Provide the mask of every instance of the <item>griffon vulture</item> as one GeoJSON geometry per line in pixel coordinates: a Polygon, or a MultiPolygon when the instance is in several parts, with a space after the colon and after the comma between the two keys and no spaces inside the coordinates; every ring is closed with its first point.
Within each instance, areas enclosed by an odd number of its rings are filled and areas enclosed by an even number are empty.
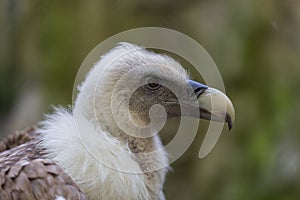
{"type": "Polygon", "coordinates": [[[74,107],[70,108],[57,107],[53,114],[49,114],[39,125],[8,136],[0,142],[0,200],[17,199],[27,200],[56,199],[88,199],[92,200],[107,199],[111,200],[126,199],[155,199],[164,200],[165,196],[162,190],[168,166],[168,156],[157,133],[160,129],[155,126],[156,123],[160,124],[165,118],[185,116],[227,122],[230,129],[233,123],[235,114],[231,101],[222,93],[215,89],[191,80],[186,72],[178,62],[167,56],[154,53],[135,45],[127,43],[121,43],[101,58],[90,71],[80,86],[74,107]],[[213,112],[209,105],[210,98],[217,98],[217,105],[213,112]]]}

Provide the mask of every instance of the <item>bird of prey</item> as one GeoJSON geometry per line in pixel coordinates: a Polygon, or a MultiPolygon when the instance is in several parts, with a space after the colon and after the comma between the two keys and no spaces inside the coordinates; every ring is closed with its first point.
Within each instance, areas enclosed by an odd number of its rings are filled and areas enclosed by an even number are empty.
{"type": "Polygon", "coordinates": [[[192,80],[179,63],[169,56],[158,54],[136,45],[128,43],[120,43],[101,58],[88,73],[85,79],[78,88],[78,94],[73,107],[57,107],[52,114],[48,114],[45,118],[37,127],[33,127],[11,134],[0,142],[0,200],[31,200],[52,199],[61,200],[88,199],[93,200],[104,199],[115,200],[122,199],[145,200],[164,200],[163,186],[168,168],[168,156],[157,133],[160,129],[155,126],[166,118],[185,116],[223,122],[227,122],[230,128],[234,121],[235,113],[232,103],[226,95],[217,90],[192,80]],[[216,105],[213,111],[209,102],[212,98],[216,100],[216,105]]]}

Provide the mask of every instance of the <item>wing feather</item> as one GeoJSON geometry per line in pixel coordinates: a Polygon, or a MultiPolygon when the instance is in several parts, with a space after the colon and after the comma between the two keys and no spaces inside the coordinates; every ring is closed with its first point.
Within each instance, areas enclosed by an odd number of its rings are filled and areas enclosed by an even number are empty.
{"type": "Polygon", "coordinates": [[[87,199],[81,190],[68,174],[67,175],[56,162],[46,158],[45,152],[39,148],[39,141],[36,136],[35,129],[30,129],[31,133],[21,135],[20,132],[16,132],[17,134],[4,141],[0,142],[0,148],[2,151],[0,154],[0,200],[16,200],[20,199],[25,200],[52,200],[61,197],[65,198],[67,200],[85,200],[87,199]],[[17,138],[22,138],[22,141],[17,141],[17,138]]]}

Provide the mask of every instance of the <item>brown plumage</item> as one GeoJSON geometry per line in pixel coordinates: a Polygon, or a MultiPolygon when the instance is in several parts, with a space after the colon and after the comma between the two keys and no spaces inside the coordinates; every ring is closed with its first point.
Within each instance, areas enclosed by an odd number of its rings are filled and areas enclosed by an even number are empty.
{"type": "Polygon", "coordinates": [[[23,144],[36,138],[38,133],[36,131],[37,127],[36,126],[32,126],[25,129],[21,131],[16,131],[15,133],[11,134],[10,133],[7,137],[0,140],[0,152],[2,152],[13,148],[21,144],[23,144]]]}
{"type": "Polygon", "coordinates": [[[61,196],[68,200],[72,200],[76,199],[85,200],[86,198],[79,188],[65,172],[53,161],[46,158],[43,150],[38,145],[40,141],[35,127],[31,127],[22,131],[16,132],[1,140],[0,145],[1,152],[0,155],[0,200],[32,200],[55,199],[61,196]]]}

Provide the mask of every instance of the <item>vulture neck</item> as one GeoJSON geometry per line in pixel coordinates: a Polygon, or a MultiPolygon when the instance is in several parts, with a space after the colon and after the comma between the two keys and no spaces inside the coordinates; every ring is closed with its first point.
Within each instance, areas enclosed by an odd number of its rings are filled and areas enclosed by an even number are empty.
{"type": "MultiPolygon", "coordinates": [[[[138,128],[143,127],[149,122],[146,120],[142,120],[133,114],[134,122],[128,122],[128,116],[126,112],[123,112],[124,109],[120,108],[118,113],[122,116],[118,119],[121,119],[119,123],[116,123],[116,120],[112,113],[111,107],[111,103],[110,98],[100,98],[97,100],[97,104],[93,104],[93,96],[88,94],[84,89],[79,96],[74,107],[73,114],[76,121],[77,116],[86,118],[93,126],[97,130],[100,132],[104,132],[111,136],[117,138],[123,145],[128,144],[129,149],[134,153],[140,153],[151,152],[162,148],[161,141],[156,131],[150,128],[144,128],[140,129],[138,128]],[[86,105],[95,105],[92,107],[86,107],[86,105]],[[137,123],[132,129],[132,123],[137,123]],[[85,97],[91,97],[89,98],[83,98],[85,97]],[[121,126],[122,128],[118,128],[121,126]]],[[[102,94],[98,96],[106,96],[102,94]]]]}
{"type": "MultiPolygon", "coordinates": [[[[100,116],[96,118],[98,119],[98,120],[91,118],[92,119],[86,118],[93,123],[96,128],[102,132],[103,131],[114,137],[119,140],[122,144],[127,145],[131,152],[136,154],[141,153],[147,153],[155,151],[162,148],[162,146],[160,138],[157,133],[150,132],[152,131],[148,129],[137,130],[135,129],[125,128],[128,130],[123,130],[119,128],[119,126],[115,123],[113,118],[109,118],[100,116]]],[[[144,125],[143,123],[142,126],[144,125]]]]}

